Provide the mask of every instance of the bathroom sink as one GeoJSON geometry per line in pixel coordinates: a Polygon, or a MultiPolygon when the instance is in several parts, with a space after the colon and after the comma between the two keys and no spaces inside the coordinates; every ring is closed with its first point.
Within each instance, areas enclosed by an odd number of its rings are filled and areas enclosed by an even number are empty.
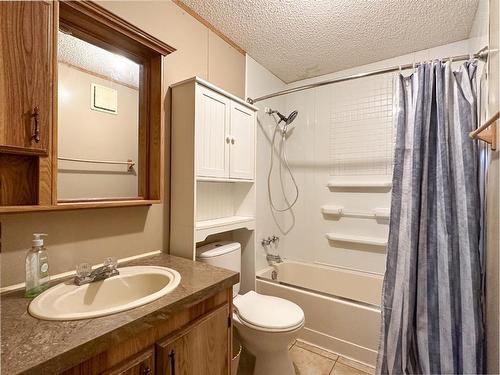
{"type": "Polygon", "coordinates": [[[79,286],[75,285],[72,280],[57,285],[47,290],[35,298],[29,305],[29,313],[36,318],[47,320],[74,320],[100,317],[127,310],[149,303],[171,292],[179,285],[181,277],[178,272],[170,268],[153,266],[135,266],[118,268],[120,274],[103,280],[79,286]]]}

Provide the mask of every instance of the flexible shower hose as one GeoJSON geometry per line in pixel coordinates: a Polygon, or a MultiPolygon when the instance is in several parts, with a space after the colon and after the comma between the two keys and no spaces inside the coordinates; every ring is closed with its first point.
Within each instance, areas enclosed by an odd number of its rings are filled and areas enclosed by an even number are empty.
{"type": "Polygon", "coordinates": [[[283,162],[289,174],[294,185],[295,191],[295,197],[292,203],[288,203],[285,190],[284,188],[282,171],[284,171],[280,163],[279,173],[281,189],[283,196],[288,204],[287,208],[277,208],[274,204],[271,192],[271,178],[274,162],[274,146],[276,138],[276,135],[280,129],[279,126],[279,121],[273,116],[276,122],[276,125],[274,129],[271,145],[271,152],[270,165],[267,182],[268,192],[270,204],[273,210],[280,212],[284,212],[289,210],[295,205],[298,200],[299,194],[299,189],[293,174],[289,166],[286,150],[286,137],[287,127],[285,126],[281,132],[281,140],[279,149],[278,156],[282,157],[283,162]]]}

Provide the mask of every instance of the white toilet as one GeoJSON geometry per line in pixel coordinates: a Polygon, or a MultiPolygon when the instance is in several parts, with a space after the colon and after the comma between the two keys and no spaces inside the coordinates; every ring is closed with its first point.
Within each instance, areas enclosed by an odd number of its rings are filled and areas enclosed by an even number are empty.
{"type": "MultiPolygon", "coordinates": [[[[244,347],[256,357],[254,375],[265,375],[278,374],[282,375],[295,374],[292,361],[289,355],[288,347],[297,337],[304,324],[304,313],[299,306],[285,299],[264,295],[251,291],[243,295],[239,295],[240,283],[233,286],[233,300],[234,306],[233,321],[244,347]]],[[[241,270],[241,245],[235,242],[221,241],[203,246],[197,249],[197,260],[238,272],[241,270]]]]}

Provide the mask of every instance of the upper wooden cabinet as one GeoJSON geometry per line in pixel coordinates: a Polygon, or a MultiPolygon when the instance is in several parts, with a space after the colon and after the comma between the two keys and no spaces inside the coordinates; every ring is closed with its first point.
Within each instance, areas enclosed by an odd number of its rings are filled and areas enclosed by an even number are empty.
{"type": "Polygon", "coordinates": [[[162,202],[164,187],[164,118],[163,57],[176,50],[91,1],[5,1],[0,3],[0,163],[0,213],[31,211],[145,205],[162,202]],[[97,54],[88,52],[92,48],[108,53],[109,66],[134,65],[133,83],[118,79],[92,58],[97,54]],[[121,186],[127,177],[127,190],[106,191],[105,186],[121,186]],[[72,46],[74,59],[63,59],[57,49],[69,55],[68,43],[72,46]],[[124,104],[130,98],[135,99],[135,106],[124,104]],[[129,134],[133,134],[127,143],[120,140],[129,134]],[[109,99],[106,95],[112,92],[118,99],[109,99]],[[69,96],[80,105],[65,101],[69,96]],[[108,126],[114,115],[113,130],[108,126]],[[61,36],[65,36],[66,46],[61,41],[61,36]],[[135,126],[125,129],[125,123],[135,126]],[[69,38],[79,43],[70,43],[69,38]]]}
{"type": "Polygon", "coordinates": [[[53,54],[54,50],[53,29],[54,31],[53,3],[48,1],[29,2],[19,1],[7,1],[0,4],[0,118],[0,150],[15,153],[23,153],[46,154],[50,140],[50,130],[52,122],[53,54]]]}

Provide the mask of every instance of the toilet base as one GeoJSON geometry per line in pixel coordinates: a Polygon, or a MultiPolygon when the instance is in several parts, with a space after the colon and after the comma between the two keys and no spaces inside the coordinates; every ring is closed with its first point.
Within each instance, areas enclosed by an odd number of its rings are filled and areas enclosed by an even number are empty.
{"type": "Polygon", "coordinates": [[[288,349],[277,352],[258,352],[254,353],[256,360],[253,375],[274,375],[278,374],[283,375],[294,375],[295,373],[293,363],[290,357],[288,349]]]}

